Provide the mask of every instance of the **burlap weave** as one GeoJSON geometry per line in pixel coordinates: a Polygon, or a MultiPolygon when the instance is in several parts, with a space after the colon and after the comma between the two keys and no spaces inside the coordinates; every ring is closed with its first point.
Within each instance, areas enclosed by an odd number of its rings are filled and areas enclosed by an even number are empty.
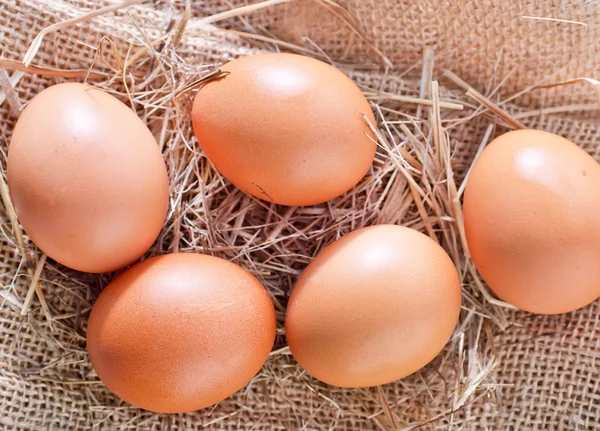
{"type": "MultiPolygon", "coordinates": [[[[433,429],[488,429],[575,430],[600,429],[600,328],[598,303],[563,316],[535,316],[519,312],[506,312],[508,326],[501,328],[483,319],[452,340],[444,354],[418,374],[378,389],[347,390],[325,386],[304,373],[284,348],[282,315],[275,353],[256,379],[239,393],[212,409],[180,415],[160,415],[133,408],[113,396],[95,376],[85,351],[85,327],[92,302],[111,277],[80,274],[48,261],[40,282],[54,320],[51,329],[35,297],[29,316],[18,314],[29,286],[28,261],[20,254],[5,210],[0,215],[0,430],[104,430],[271,429],[391,429],[392,424],[382,405],[383,394],[398,428],[411,424],[433,429]],[[483,370],[490,369],[470,394],[464,375],[476,380],[483,370]],[[469,400],[454,414],[448,413],[462,396],[469,400]],[[456,367],[467,368],[458,378],[456,367]]],[[[461,0],[338,0],[365,35],[357,36],[343,21],[344,14],[328,3],[307,0],[270,8],[220,23],[218,27],[259,33],[321,52],[349,73],[364,88],[418,97],[424,47],[432,47],[436,55],[434,78],[441,80],[443,98],[475,103],[461,96],[464,92],[440,74],[448,68],[486,95],[502,83],[493,100],[502,100],[537,83],[551,83],[578,77],[600,78],[600,1],[522,0],[461,0]],[[535,20],[525,16],[556,18],[580,23],[535,20]],[[373,46],[388,58],[387,64],[373,46]]],[[[379,221],[403,223],[408,220],[398,213],[382,214],[378,199],[390,184],[373,182],[352,205],[365,207],[363,218],[348,218],[347,206],[300,209],[270,208],[247,198],[230,185],[180,194],[178,181],[171,185],[175,197],[164,232],[150,254],[177,250],[211,252],[259,273],[275,299],[283,305],[297,273],[330,237],[331,229],[341,233],[379,221]],[[259,247],[243,248],[247,238],[233,237],[227,229],[239,219],[230,218],[232,195],[248,206],[241,223],[257,227],[252,231],[277,258],[267,264],[259,247]],[[314,227],[311,238],[297,237],[294,228],[310,226],[316,213],[332,212],[314,227]],[[206,235],[192,244],[185,239],[190,225],[199,226],[206,235]],[[196,219],[177,219],[184,205],[196,207],[196,219]],[[286,264],[301,249],[310,251],[295,266],[286,264]]],[[[63,69],[89,69],[103,36],[108,36],[122,53],[144,42],[140,29],[154,39],[183,13],[183,2],[176,0],[139,5],[50,34],[45,39],[33,63],[63,69]]],[[[597,93],[590,83],[578,83],[546,90],[534,89],[504,105],[528,126],[552,131],[573,140],[600,161],[600,125],[597,93]]],[[[0,0],[0,55],[5,58],[21,60],[33,38],[42,28],[114,2],[87,0],[0,0]]],[[[192,1],[192,16],[177,52],[190,64],[207,64],[275,48],[273,44],[254,41],[231,33],[208,32],[199,19],[252,1],[192,1]]],[[[207,163],[203,156],[184,153],[182,139],[197,149],[186,119],[173,120],[173,112],[158,109],[149,125],[158,138],[165,114],[182,132],[169,134],[163,148],[170,170],[182,163],[207,163]]],[[[464,175],[491,120],[480,116],[450,131],[453,148],[453,166],[459,179],[464,175]]],[[[40,90],[62,80],[27,73],[14,85],[20,101],[25,103],[40,90]]],[[[0,107],[0,144],[5,155],[15,120],[6,101],[0,107]]],[[[387,106],[413,113],[414,106],[395,103],[387,106]]],[[[373,170],[391,169],[383,163],[376,163],[373,170]]],[[[137,106],[147,113],[153,107],[137,106]]]]}

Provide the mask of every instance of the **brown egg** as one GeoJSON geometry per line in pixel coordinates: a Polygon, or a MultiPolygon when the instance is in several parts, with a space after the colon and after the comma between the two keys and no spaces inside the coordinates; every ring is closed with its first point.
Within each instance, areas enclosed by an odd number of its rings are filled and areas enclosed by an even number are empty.
{"type": "Polygon", "coordinates": [[[67,83],[50,87],[38,94],[23,111],[14,130],[8,153],[8,183],[12,200],[20,222],[34,243],[50,257],[65,265],[78,270],[90,272],[107,272],[121,268],[135,261],[147,250],[157,237],[164,221],[168,204],[168,180],[166,168],[157,144],[150,131],[131,109],[106,92],[83,84],[67,83]]]}
{"type": "Polygon", "coordinates": [[[232,61],[221,68],[230,73],[226,76],[208,83],[200,89],[193,104],[192,119],[195,134],[206,155],[220,172],[241,189],[259,198],[279,204],[299,206],[317,204],[341,195],[359,182],[370,168],[376,149],[369,127],[362,114],[375,124],[370,106],[358,87],[345,75],[326,63],[299,55],[278,53],[249,56],[232,61]]]}
{"type": "Polygon", "coordinates": [[[459,278],[452,261],[443,249],[429,237],[408,228],[390,225],[380,225],[357,230],[343,237],[321,251],[302,274],[293,290],[287,307],[286,330],[288,344],[296,360],[311,375],[328,384],[344,387],[365,387],[385,384],[408,376],[426,365],[444,348],[457,323],[461,305],[461,292],[459,278]]]}
{"type": "Polygon", "coordinates": [[[276,322],[273,304],[268,293],[257,279],[239,266],[219,258],[203,255],[181,253],[159,256],[139,263],[113,280],[100,295],[90,315],[87,333],[87,347],[92,364],[99,377],[111,391],[124,400],[138,407],[156,412],[171,413],[192,411],[212,405],[235,393],[253,378],[268,357],[275,338],[276,322]]]}
{"type": "Polygon", "coordinates": [[[565,313],[587,305],[600,296],[600,224],[598,218],[600,211],[600,167],[594,159],[573,143],[555,134],[536,130],[520,130],[507,133],[495,139],[483,152],[472,168],[465,191],[464,206],[464,221],[469,248],[477,268],[491,289],[502,299],[526,311],[547,314],[565,313]]]}

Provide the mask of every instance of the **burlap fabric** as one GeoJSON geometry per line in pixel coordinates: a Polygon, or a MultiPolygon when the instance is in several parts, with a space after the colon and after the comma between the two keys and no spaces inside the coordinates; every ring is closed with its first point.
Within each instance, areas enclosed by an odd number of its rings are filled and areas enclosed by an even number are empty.
{"type": "MultiPolygon", "coordinates": [[[[92,302],[110,277],[79,274],[50,262],[45,267],[40,281],[54,321],[51,329],[36,298],[28,316],[18,314],[31,280],[26,268],[31,263],[20,254],[6,212],[2,210],[0,232],[0,430],[105,430],[261,429],[389,429],[411,425],[426,428],[568,430],[600,429],[599,310],[597,303],[569,315],[547,317],[508,311],[504,328],[481,317],[478,324],[465,325],[436,361],[419,373],[400,382],[377,389],[345,390],[322,385],[302,372],[285,349],[274,353],[256,379],[239,393],[212,409],[180,415],[160,415],[136,409],[116,399],[97,379],[85,353],[85,326],[92,302]],[[383,409],[382,396],[390,410],[383,409]]],[[[598,78],[600,74],[600,3],[596,1],[453,1],[353,0],[340,2],[351,14],[311,1],[280,5],[219,24],[223,28],[255,31],[321,52],[346,70],[365,88],[417,96],[424,47],[432,47],[436,55],[434,78],[446,67],[486,94],[502,83],[493,100],[502,100],[530,86],[580,77],[598,78]],[[344,18],[354,20],[364,34],[358,37],[344,22],[344,18]],[[540,21],[523,16],[559,18],[583,23],[540,21]]],[[[283,305],[294,279],[310,257],[337,233],[380,221],[406,223],[402,210],[384,213],[377,199],[389,187],[389,176],[344,205],[309,209],[270,208],[247,198],[226,183],[219,189],[196,187],[182,195],[178,179],[171,185],[174,199],[165,230],[150,254],[177,250],[209,252],[234,261],[260,275],[275,299],[283,305]],[[238,222],[254,227],[252,248],[244,248],[250,239],[232,235],[227,228],[238,222]],[[227,219],[234,196],[248,208],[244,217],[227,219]],[[366,209],[361,218],[347,216],[349,204],[366,209]],[[206,234],[191,242],[187,232],[193,224],[206,234]],[[195,218],[178,219],[182,207],[195,207],[195,218]],[[298,236],[295,228],[311,226],[311,237],[298,236]],[[331,213],[316,225],[310,225],[318,211],[331,213]],[[265,264],[264,249],[282,255],[265,264]],[[307,256],[286,256],[300,250],[310,250],[307,256]]],[[[140,27],[152,38],[159,37],[183,11],[182,1],[148,3],[98,18],[47,36],[33,63],[65,69],[90,68],[103,35],[112,39],[122,53],[144,42],[140,27]]],[[[569,138],[600,160],[600,124],[597,107],[598,94],[588,82],[544,90],[532,90],[505,106],[528,126],[552,131],[569,138]]],[[[87,0],[0,0],[0,52],[4,58],[20,59],[40,29],[110,3],[87,0]]],[[[229,10],[244,1],[192,1],[192,15],[178,51],[189,64],[207,64],[276,47],[230,34],[205,32],[200,20],[206,14],[229,10]]],[[[208,164],[202,156],[185,154],[181,141],[196,149],[186,118],[173,120],[173,112],[158,109],[149,125],[159,138],[165,114],[175,130],[167,135],[163,150],[171,171],[182,163],[208,164]]],[[[480,116],[450,131],[453,148],[453,166],[460,180],[467,168],[491,119],[480,116]]],[[[25,74],[15,86],[20,101],[25,102],[42,89],[64,79],[25,74]]],[[[15,120],[6,102],[0,106],[0,140],[5,154],[15,120]]],[[[458,99],[462,93],[454,84],[441,78],[443,97],[458,99]]],[[[275,349],[284,348],[283,325],[275,349]]],[[[414,107],[396,103],[393,108],[413,112],[414,107]]],[[[384,163],[376,163],[374,171],[386,168],[384,163]]],[[[146,113],[153,107],[137,106],[146,113]]]]}

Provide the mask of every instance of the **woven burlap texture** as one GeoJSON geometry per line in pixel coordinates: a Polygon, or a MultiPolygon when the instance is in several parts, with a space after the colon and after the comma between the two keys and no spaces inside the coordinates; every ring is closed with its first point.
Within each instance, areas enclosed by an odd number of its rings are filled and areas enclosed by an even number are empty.
{"type": "MultiPolygon", "coordinates": [[[[85,351],[85,327],[91,304],[110,277],[79,274],[49,261],[40,280],[54,321],[51,329],[35,297],[28,316],[19,313],[30,283],[29,262],[19,252],[8,215],[3,209],[0,216],[0,430],[86,430],[283,429],[389,429],[393,426],[382,406],[382,394],[398,427],[421,423],[423,428],[569,430],[600,429],[599,304],[563,316],[536,316],[519,312],[506,312],[507,326],[503,328],[484,322],[477,332],[493,347],[496,366],[468,396],[469,401],[454,415],[448,414],[455,400],[456,377],[452,363],[469,363],[469,374],[478,377],[478,363],[466,357],[478,349],[473,337],[453,339],[446,352],[423,371],[400,382],[384,386],[380,394],[376,389],[347,390],[325,386],[304,373],[285,350],[271,357],[255,381],[213,409],[178,415],[162,415],[135,409],[116,398],[97,380],[85,351]]],[[[451,81],[444,81],[440,71],[448,68],[486,95],[500,83],[496,97],[501,100],[535,84],[600,75],[600,3],[596,1],[450,1],[358,0],[338,1],[348,15],[327,3],[306,0],[272,7],[217,24],[222,28],[250,31],[300,45],[331,59],[346,70],[361,86],[397,94],[418,96],[424,47],[431,47],[436,56],[434,78],[442,80],[442,94],[457,99],[463,94],[451,81]],[[552,17],[581,23],[545,21],[526,17],[552,17]],[[361,35],[350,29],[344,18],[355,21],[361,35]]],[[[127,52],[130,43],[143,44],[140,28],[156,39],[183,13],[183,2],[175,1],[143,4],[52,33],[45,38],[33,64],[68,69],[90,69],[104,36],[111,38],[121,52],[127,52]]],[[[529,127],[552,131],[571,139],[600,161],[600,124],[597,107],[598,94],[589,83],[578,83],[546,90],[533,90],[513,100],[509,108],[529,127]]],[[[0,53],[3,58],[20,60],[38,32],[47,26],[113,3],[88,0],[0,0],[0,53]]],[[[191,64],[208,64],[277,47],[273,44],[261,43],[231,33],[207,32],[202,17],[253,2],[223,1],[192,1],[192,14],[177,52],[191,64]]],[[[209,252],[252,269],[252,259],[260,259],[260,254],[219,251],[231,245],[224,234],[228,226],[211,226],[227,208],[227,197],[211,196],[210,191],[197,211],[198,219],[175,222],[179,202],[174,200],[168,226],[152,253],[172,251],[179,234],[185,238],[186,222],[208,227],[205,248],[177,246],[179,250],[209,252]]],[[[376,221],[403,222],[403,218],[369,212],[360,220],[344,220],[345,208],[294,210],[261,206],[248,198],[247,223],[255,225],[257,238],[294,234],[287,224],[274,229],[273,218],[308,226],[312,211],[331,211],[331,223],[342,233],[376,221]]],[[[479,117],[452,132],[453,166],[459,179],[463,178],[491,119],[479,117]]],[[[26,73],[14,86],[23,103],[48,86],[65,80],[26,73]]],[[[275,263],[263,280],[273,296],[283,304],[297,273],[278,273],[275,263]]],[[[0,106],[0,138],[4,155],[16,120],[7,101],[0,106]]],[[[170,168],[177,160],[170,140],[163,149],[170,168]]],[[[312,256],[322,247],[323,236],[315,235],[312,256]]],[[[151,118],[159,125],[169,113],[160,111],[151,118]]],[[[374,185],[373,196],[381,195],[388,184],[374,185]]],[[[184,136],[191,138],[188,121],[183,118],[184,136]]],[[[356,205],[362,205],[371,198],[365,191],[356,205]]],[[[229,193],[242,193],[225,184],[229,193]]],[[[281,335],[275,350],[284,347],[281,335]]],[[[28,251],[39,254],[29,242],[28,251]]],[[[395,109],[414,109],[396,104],[395,109]]],[[[175,196],[178,184],[170,185],[175,196]]]]}

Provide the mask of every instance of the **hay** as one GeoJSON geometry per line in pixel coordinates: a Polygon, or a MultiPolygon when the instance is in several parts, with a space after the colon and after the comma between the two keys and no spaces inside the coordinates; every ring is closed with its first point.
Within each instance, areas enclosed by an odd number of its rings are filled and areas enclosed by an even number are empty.
{"type": "MultiPolygon", "coordinates": [[[[306,1],[296,10],[284,0],[193,5],[190,1],[131,6],[137,1],[103,4],[78,0],[71,5],[51,0],[44,11],[28,0],[19,5],[1,1],[10,17],[37,16],[29,26],[14,24],[7,40],[26,39],[26,44],[9,43],[0,66],[15,72],[8,81],[22,104],[47,85],[76,78],[110,92],[132,106],[154,134],[168,166],[171,188],[170,209],[160,237],[145,257],[178,251],[207,253],[233,261],[255,274],[269,290],[277,309],[278,333],[274,349],[263,369],[242,391],[211,409],[180,415],[161,415],[135,409],[111,395],[94,374],[85,351],[85,323],[94,299],[113,276],[80,274],[46,259],[20,230],[3,181],[0,190],[5,210],[0,225],[1,306],[0,311],[0,429],[198,429],[202,428],[295,429],[480,429],[486,427],[566,428],[599,426],[598,410],[585,401],[597,396],[595,362],[593,334],[600,329],[596,304],[570,316],[537,317],[513,311],[509,305],[495,299],[477,275],[464,238],[460,199],[472,161],[495,135],[509,127],[541,127],[564,134],[598,157],[598,126],[588,116],[597,114],[596,95],[557,93],[556,85],[570,81],[557,72],[550,79],[524,83],[501,68],[502,47],[490,73],[477,79],[444,49],[424,48],[408,62],[388,51],[368,15],[357,20],[353,12],[366,10],[353,2],[306,1]],[[427,368],[401,381],[379,388],[351,390],[329,387],[313,379],[296,365],[284,341],[284,308],[295,279],[320,249],[349,231],[376,223],[397,223],[423,231],[444,246],[459,269],[463,290],[463,309],[460,322],[447,348],[427,368]],[[237,56],[283,48],[329,61],[351,75],[372,102],[377,124],[371,125],[379,147],[372,169],[353,190],[325,204],[309,207],[280,207],[246,195],[223,178],[205,158],[192,133],[188,113],[196,88],[219,75],[221,63],[237,56]],[[562,365],[556,348],[578,372],[566,383],[557,383],[562,365]],[[300,38],[287,34],[291,21],[310,23],[300,38]],[[323,20],[336,21],[325,39],[311,28],[323,20]],[[555,95],[552,107],[539,104],[538,92],[555,95]],[[515,388],[533,390],[531,398],[510,392],[515,388]],[[583,115],[584,121],[562,117],[567,113],[583,115]],[[588,372],[588,386],[580,388],[583,373],[588,372]],[[569,401],[564,394],[574,390],[578,395],[569,401]],[[434,77],[451,77],[440,86],[434,77]]],[[[15,122],[2,104],[2,137],[4,154],[15,122]]],[[[373,6],[375,17],[383,6],[373,6]]]]}

